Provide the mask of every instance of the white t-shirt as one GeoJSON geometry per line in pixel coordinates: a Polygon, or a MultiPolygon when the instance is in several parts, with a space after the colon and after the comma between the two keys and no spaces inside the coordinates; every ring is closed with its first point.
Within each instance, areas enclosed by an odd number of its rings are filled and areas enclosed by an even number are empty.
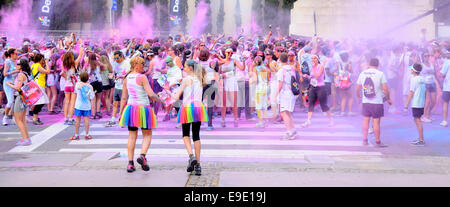
{"type": "Polygon", "coordinates": [[[84,86],[81,82],[77,82],[75,88],[75,92],[77,95],[75,105],[75,109],[87,111],[85,110],[91,110],[91,104],[90,100],[92,100],[95,96],[95,92],[94,94],[93,87],[89,84],[84,84],[84,86]]]}
{"type": "MultiPolygon", "coordinates": [[[[124,59],[121,63],[117,63],[115,60],[112,65],[112,66],[117,78],[117,76],[123,76],[131,70],[131,66],[129,60],[130,59],[124,59]]],[[[115,88],[121,90],[123,87],[123,79],[116,79],[115,84],[115,88]]]]}
{"type": "Polygon", "coordinates": [[[440,72],[440,73],[445,75],[445,78],[443,84],[443,91],[450,92],[450,59],[446,59],[446,61],[445,61],[441,71],[440,72]]]}
{"type": "Polygon", "coordinates": [[[372,80],[374,84],[375,93],[375,97],[371,98],[366,98],[363,93],[362,98],[362,103],[379,104],[383,104],[383,95],[382,84],[387,82],[385,76],[383,72],[376,69],[370,68],[361,72],[361,73],[358,78],[357,83],[358,85],[362,85],[363,86],[366,79],[366,78],[370,77],[372,80]]]}
{"type": "Polygon", "coordinates": [[[411,77],[410,86],[410,91],[414,92],[414,95],[412,99],[411,106],[413,108],[424,108],[425,104],[425,95],[426,89],[425,82],[425,78],[421,76],[415,76],[411,77]]]}
{"type": "Polygon", "coordinates": [[[182,72],[180,68],[176,66],[169,68],[167,72],[167,80],[170,85],[177,83],[181,84],[181,82],[177,82],[182,79],[182,72]]]}
{"type": "MultiPolygon", "coordinates": [[[[294,97],[293,93],[292,93],[290,85],[291,83],[291,76],[293,75],[292,71],[292,67],[288,65],[284,65],[277,73],[277,80],[283,82],[282,88],[279,94],[279,98],[280,102],[284,100],[282,99],[290,98],[294,97]]],[[[278,90],[278,86],[276,89],[278,90]]]]}

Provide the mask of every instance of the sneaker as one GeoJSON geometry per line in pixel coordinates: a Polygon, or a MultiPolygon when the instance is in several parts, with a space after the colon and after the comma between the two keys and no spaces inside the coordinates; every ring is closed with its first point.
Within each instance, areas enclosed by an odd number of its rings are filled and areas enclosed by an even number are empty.
{"type": "Polygon", "coordinates": [[[20,141],[15,144],[18,146],[28,146],[32,144],[31,139],[25,139],[27,140],[21,139],[20,141]]]}
{"type": "Polygon", "coordinates": [[[388,146],[381,142],[375,142],[374,147],[379,148],[383,148],[388,147],[388,146]]]}
{"type": "MultiPolygon", "coordinates": [[[[342,117],[345,116],[345,112],[339,112],[341,113],[337,113],[336,116],[342,117]]],[[[326,116],[326,113],[325,114],[326,116]]]]}
{"type": "Polygon", "coordinates": [[[91,140],[93,138],[92,135],[88,135],[86,136],[85,137],[86,140],[91,140]]]}
{"type": "Polygon", "coordinates": [[[178,129],[182,127],[182,124],[180,123],[176,125],[177,130],[178,129]]]}
{"type": "Polygon", "coordinates": [[[96,119],[101,119],[102,117],[101,112],[97,112],[95,116],[96,119]]]}
{"type": "Polygon", "coordinates": [[[255,126],[257,128],[264,128],[265,126],[266,125],[262,122],[258,122],[255,126]]]}
{"type": "Polygon", "coordinates": [[[188,162],[187,172],[192,172],[194,169],[194,167],[197,163],[197,159],[196,161],[195,156],[194,156],[190,157],[190,158],[188,162]]]}
{"type": "Polygon", "coordinates": [[[79,136],[74,135],[74,137],[73,135],[70,139],[69,137],[69,140],[79,140],[80,139],[79,136]]]}
{"type": "Polygon", "coordinates": [[[201,174],[201,167],[199,163],[197,163],[194,167],[194,171],[196,176],[200,176],[201,174]]]}
{"type": "Polygon", "coordinates": [[[116,124],[116,122],[110,121],[108,121],[105,125],[105,127],[114,127],[116,124]]]}
{"type": "Polygon", "coordinates": [[[65,120],[64,123],[64,125],[69,125],[69,120],[65,120]]]}
{"type": "Polygon", "coordinates": [[[145,157],[141,155],[137,160],[137,162],[141,165],[143,170],[145,171],[149,171],[149,165],[148,167],[147,161],[145,157]]]}
{"type": "Polygon", "coordinates": [[[301,125],[302,128],[306,128],[310,126],[311,125],[311,121],[307,120],[304,124],[301,125]]]}
{"type": "Polygon", "coordinates": [[[134,166],[135,165],[129,164],[128,164],[127,168],[127,172],[130,173],[134,172],[136,170],[134,166]]]}
{"type": "Polygon", "coordinates": [[[73,120],[68,120],[68,125],[74,125],[75,124],[75,120],[71,119],[73,120]]]}
{"type": "Polygon", "coordinates": [[[209,126],[205,129],[208,131],[210,131],[214,130],[214,127],[213,126],[209,126]]]}
{"type": "Polygon", "coordinates": [[[439,124],[442,126],[447,127],[448,125],[447,121],[443,121],[439,124]]]}
{"type": "Polygon", "coordinates": [[[429,119],[424,117],[421,117],[421,121],[425,123],[430,123],[433,121],[429,119]]]}
{"type": "Polygon", "coordinates": [[[410,145],[415,146],[425,146],[425,142],[423,141],[416,140],[410,143],[412,144],[410,145]]]}
{"type": "Polygon", "coordinates": [[[396,113],[396,109],[394,107],[390,107],[388,111],[388,112],[392,114],[396,113]]]}
{"type": "Polygon", "coordinates": [[[42,125],[40,121],[39,123],[39,120],[33,120],[32,124],[33,123],[35,125],[42,125]]]}
{"type": "Polygon", "coordinates": [[[296,139],[297,133],[297,131],[295,131],[290,135],[291,136],[287,138],[290,140],[292,140],[296,139]]]}
{"type": "Polygon", "coordinates": [[[3,119],[2,124],[3,126],[7,126],[8,124],[7,116],[4,116],[3,119]]]}

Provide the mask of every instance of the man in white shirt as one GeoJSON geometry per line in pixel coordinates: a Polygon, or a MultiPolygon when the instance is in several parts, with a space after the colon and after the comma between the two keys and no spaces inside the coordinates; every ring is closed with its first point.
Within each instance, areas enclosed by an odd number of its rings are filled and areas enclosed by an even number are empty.
{"type": "Polygon", "coordinates": [[[444,77],[443,88],[443,92],[442,96],[443,102],[443,121],[439,124],[442,126],[447,127],[448,125],[447,119],[448,113],[448,107],[450,99],[450,51],[447,50],[446,57],[447,55],[447,57],[442,68],[440,72],[443,77],[444,77]]]}
{"type": "Polygon", "coordinates": [[[379,62],[378,58],[374,58],[370,60],[369,68],[361,72],[358,79],[357,84],[357,92],[358,100],[362,99],[363,107],[363,111],[362,113],[364,118],[362,126],[363,134],[363,145],[366,146],[368,145],[368,141],[367,137],[368,133],[370,118],[373,118],[373,127],[376,141],[375,146],[378,147],[387,147],[380,141],[380,119],[384,116],[383,99],[383,94],[384,94],[389,104],[392,105],[390,98],[387,82],[386,78],[383,72],[378,70],[379,62]]]}
{"type": "Polygon", "coordinates": [[[122,94],[123,80],[125,76],[130,70],[131,67],[130,62],[124,55],[121,51],[116,51],[114,54],[114,60],[112,66],[114,71],[115,79],[114,87],[113,106],[113,111],[112,115],[111,120],[106,123],[105,126],[107,127],[111,127],[116,125],[117,123],[116,122],[117,118],[116,118],[120,104],[121,98],[122,98],[122,94]]]}

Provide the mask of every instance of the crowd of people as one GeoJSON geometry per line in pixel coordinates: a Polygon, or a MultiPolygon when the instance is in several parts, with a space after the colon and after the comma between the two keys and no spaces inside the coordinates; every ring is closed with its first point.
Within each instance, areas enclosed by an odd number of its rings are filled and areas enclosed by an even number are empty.
{"type": "Polygon", "coordinates": [[[380,141],[380,118],[384,116],[385,102],[389,103],[388,112],[396,114],[409,114],[410,103],[420,138],[411,143],[416,146],[425,146],[422,123],[434,121],[432,116],[442,107],[442,127],[448,127],[447,117],[450,94],[450,43],[446,41],[425,41],[408,43],[384,40],[337,41],[314,37],[310,38],[274,36],[270,30],[266,36],[251,36],[238,35],[234,37],[206,34],[199,38],[194,38],[180,34],[168,37],[120,39],[116,38],[79,38],[74,34],[60,38],[49,38],[45,40],[24,38],[20,44],[12,45],[5,37],[0,40],[1,66],[0,103],[4,109],[3,126],[17,124],[23,139],[16,144],[22,146],[32,144],[28,131],[27,122],[37,125],[43,124],[38,115],[45,106],[49,114],[63,113],[66,125],[75,125],[75,133],[71,140],[80,140],[79,127],[83,117],[86,140],[94,138],[89,133],[89,120],[108,117],[105,127],[123,126],[129,128],[128,161],[127,172],[134,172],[134,151],[138,129],[142,129],[144,140],[141,154],[137,160],[144,170],[149,170],[145,156],[151,143],[152,129],[157,128],[157,113],[164,113],[164,123],[176,117],[177,128],[182,128],[182,135],[189,157],[188,171],[201,176],[200,157],[200,128],[202,122],[207,122],[207,130],[216,130],[212,120],[216,117],[221,119],[221,127],[227,127],[226,116],[233,113],[233,127],[238,127],[242,111],[246,120],[256,121],[255,127],[263,128],[272,122],[283,122],[286,127],[286,135],[280,139],[291,140],[298,136],[292,115],[297,105],[302,112],[307,112],[307,118],[301,126],[308,127],[313,123],[312,115],[317,104],[328,118],[330,128],[334,125],[333,116],[355,116],[359,110],[363,116],[363,145],[368,145],[367,133],[375,133],[375,147],[387,147],[380,141]],[[31,82],[36,83],[42,93],[37,101],[30,106],[21,89],[31,82]],[[190,130],[193,136],[195,156],[190,143],[190,130]]]}

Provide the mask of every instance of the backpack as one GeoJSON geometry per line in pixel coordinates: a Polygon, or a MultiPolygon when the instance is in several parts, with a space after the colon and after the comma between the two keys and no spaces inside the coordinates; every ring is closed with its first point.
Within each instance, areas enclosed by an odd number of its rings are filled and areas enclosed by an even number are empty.
{"type": "Polygon", "coordinates": [[[291,81],[290,86],[291,90],[294,95],[295,96],[300,95],[301,92],[299,78],[300,80],[299,75],[297,71],[295,71],[295,75],[291,75],[291,81]]]}
{"type": "MultiPolygon", "coordinates": [[[[40,99],[43,94],[43,93],[39,87],[39,85],[33,80],[31,80],[24,84],[19,91],[19,93],[23,102],[25,105],[25,106],[29,107],[33,105],[40,99]]],[[[28,80],[28,75],[27,78],[28,80]]]]}
{"type": "Polygon", "coordinates": [[[371,77],[366,77],[363,86],[363,93],[366,98],[374,98],[376,96],[374,83],[371,77]]]}

